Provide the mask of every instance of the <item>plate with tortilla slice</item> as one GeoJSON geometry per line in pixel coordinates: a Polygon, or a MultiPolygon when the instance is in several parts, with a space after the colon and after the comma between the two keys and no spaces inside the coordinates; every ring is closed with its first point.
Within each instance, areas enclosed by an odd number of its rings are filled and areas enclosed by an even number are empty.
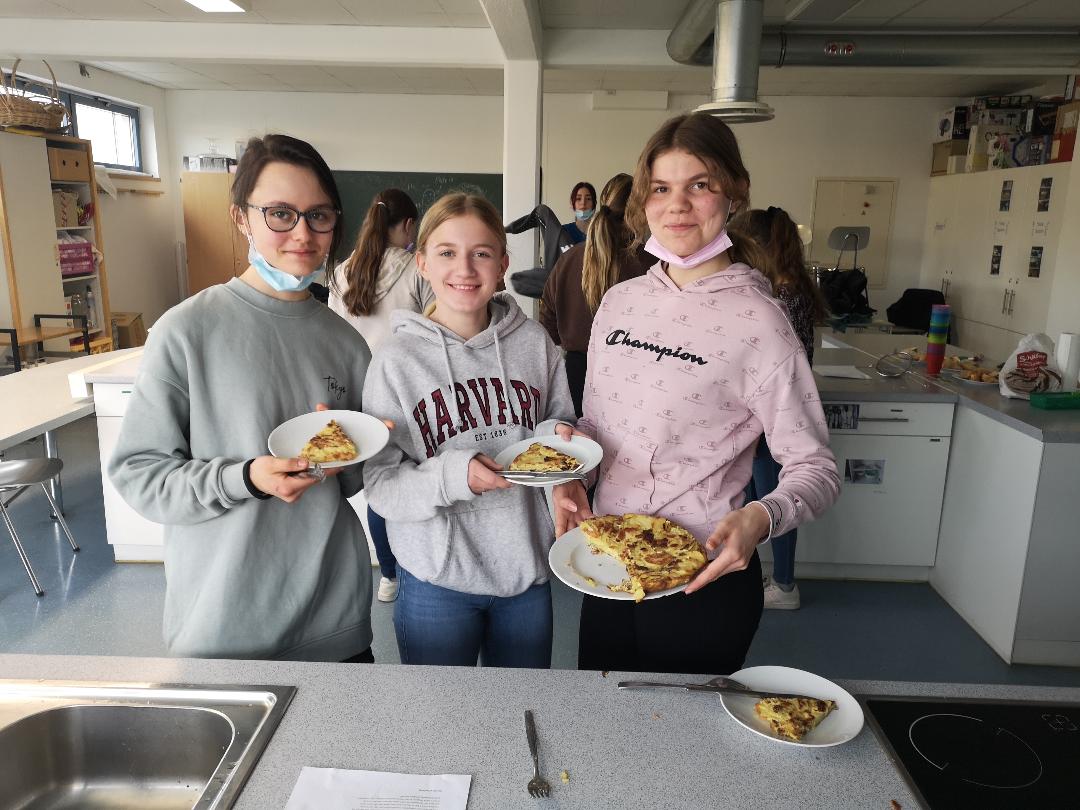
{"type": "Polygon", "coordinates": [[[343,410],[326,410],[303,414],[287,421],[273,430],[268,439],[270,454],[282,458],[306,458],[326,469],[352,465],[372,457],[388,443],[390,431],[381,420],[359,411],[343,410]]]}

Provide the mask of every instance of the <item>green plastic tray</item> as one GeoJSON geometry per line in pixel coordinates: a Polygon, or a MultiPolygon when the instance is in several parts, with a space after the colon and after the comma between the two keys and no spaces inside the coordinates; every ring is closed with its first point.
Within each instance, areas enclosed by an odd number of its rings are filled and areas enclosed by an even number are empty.
{"type": "Polygon", "coordinates": [[[1080,391],[1067,392],[1035,393],[1030,394],[1031,406],[1042,409],[1080,409],[1080,391]]]}

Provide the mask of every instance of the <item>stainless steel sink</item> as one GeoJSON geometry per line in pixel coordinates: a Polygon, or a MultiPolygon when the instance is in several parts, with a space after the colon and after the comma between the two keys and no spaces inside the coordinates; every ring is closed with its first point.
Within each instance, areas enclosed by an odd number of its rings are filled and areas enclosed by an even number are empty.
{"type": "Polygon", "coordinates": [[[126,683],[89,683],[0,680],[0,809],[5,810],[44,810],[48,808],[137,808],[141,810],[171,810],[175,808],[222,809],[231,807],[294,695],[295,687],[267,686],[194,686],[126,683]]]}

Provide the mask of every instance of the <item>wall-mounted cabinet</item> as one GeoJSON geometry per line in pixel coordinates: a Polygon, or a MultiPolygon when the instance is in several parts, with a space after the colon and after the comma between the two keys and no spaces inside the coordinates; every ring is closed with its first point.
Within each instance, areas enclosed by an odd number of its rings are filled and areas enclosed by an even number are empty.
{"type": "Polygon", "coordinates": [[[953,342],[1002,360],[1012,350],[1021,334],[1045,331],[1056,273],[1060,273],[1058,256],[1072,164],[1057,164],[936,177],[930,181],[924,254],[921,270],[921,287],[942,290],[953,309],[956,332],[953,342]]]}
{"type": "Polygon", "coordinates": [[[192,295],[210,286],[226,282],[235,276],[242,274],[247,267],[247,244],[230,218],[229,211],[231,187],[234,175],[226,172],[183,172],[181,176],[181,190],[187,259],[187,294],[192,295]]]}
{"type": "Polygon", "coordinates": [[[76,292],[88,307],[90,347],[108,349],[111,323],[98,200],[90,141],[61,136],[0,132],[0,339],[5,355],[13,343],[24,357],[28,348],[40,345],[51,352],[82,351],[86,349],[81,327],[66,320],[39,316],[65,314],[67,302],[76,292]],[[68,251],[61,266],[61,242],[73,236],[85,240],[79,263],[73,264],[68,251]]]}

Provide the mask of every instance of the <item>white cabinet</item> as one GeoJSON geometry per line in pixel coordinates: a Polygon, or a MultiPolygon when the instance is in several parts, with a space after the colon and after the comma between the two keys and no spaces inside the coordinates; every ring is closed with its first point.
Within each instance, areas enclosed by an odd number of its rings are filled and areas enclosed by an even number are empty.
{"type": "Polygon", "coordinates": [[[97,420],[99,450],[102,472],[102,484],[107,535],[108,542],[113,546],[115,561],[120,562],[159,562],[163,561],[164,527],[141,516],[125,502],[108,478],[107,464],[118,441],[124,412],[133,390],[133,384],[94,383],[93,390],[97,420]]]}
{"type": "Polygon", "coordinates": [[[822,517],[799,528],[796,557],[798,576],[909,580],[926,580],[935,561],[942,495],[947,472],[954,405],[945,403],[873,402],[824,402],[824,407],[831,424],[830,445],[836,457],[842,482],[839,500],[822,517]]]}
{"type": "Polygon", "coordinates": [[[1080,466],[1080,444],[1046,444],[970,409],[960,407],[955,421],[949,474],[942,513],[936,565],[929,576],[931,585],[1007,663],[1080,665],[1080,593],[1075,580],[1080,567],[1080,545],[1077,541],[1075,506],[1080,495],[1076,473],[1080,466]]]}

